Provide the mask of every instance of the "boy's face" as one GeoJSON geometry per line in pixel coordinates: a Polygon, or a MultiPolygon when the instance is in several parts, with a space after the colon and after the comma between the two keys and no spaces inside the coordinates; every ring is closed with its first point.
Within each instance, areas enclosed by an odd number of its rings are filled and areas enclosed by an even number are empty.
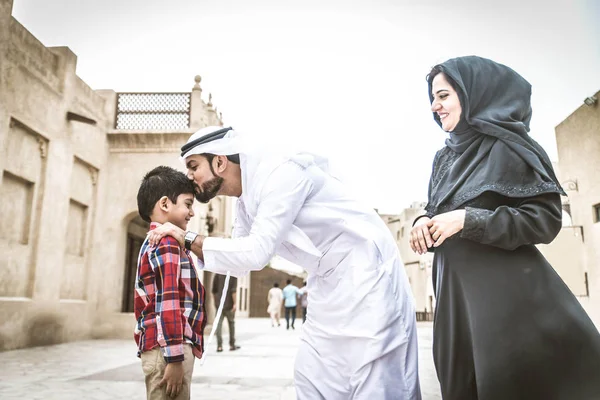
{"type": "Polygon", "coordinates": [[[184,230],[186,230],[189,220],[194,216],[194,212],[192,207],[194,200],[194,195],[191,193],[184,194],[179,195],[175,204],[171,203],[167,213],[168,222],[170,222],[175,225],[184,230]]]}

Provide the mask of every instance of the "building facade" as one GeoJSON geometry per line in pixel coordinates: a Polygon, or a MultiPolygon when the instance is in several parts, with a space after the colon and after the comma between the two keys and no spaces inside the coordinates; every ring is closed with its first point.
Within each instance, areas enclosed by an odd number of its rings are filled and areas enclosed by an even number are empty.
{"type": "Polygon", "coordinates": [[[416,218],[424,213],[424,203],[414,202],[410,207],[405,209],[398,215],[379,214],[390,230],[395,240],[410,283],[414,298],[418,319],[430,319],[435,307],[435,299],[433,291],[432,276],[432,269],[433,253],[428,253],[424,255],[420,255],[413,252],[409,244],[409,237],[413,222],[416,218]]]}
{"type": "MultiPolygon", "coordinates": [[[[138,217],[136,197],[140,181],[146,172],[159,165],[168,165],[183,171],[185,166],[179,161],[179,148],[194,131],[205,126],[222,124],[210,101],[203,101],[199,77],[190,93],[116,93],[110,90],[93,90],[75,74],[77,56],[66,47],[45,47],[11,15],[13,0],[0,0],[0,200],[0,276],[0,350],[89,338],[110,337],[132,338],[134,322],[132,314],[133,282],[138,251],[149,226],[138,217]]],[[[196,217],[190,222],[190,228],[206,234],[228,235],[231,230],[231,200],[219,197],[208,205],[195,204],[196,217]]]]}
{"type": "Polygon", "coordinates": [[[577,286],[574,292],[579,298],[593,320],[600,326],[600,104],[600,91],[586,100],[583,104],[555,128],[559,160],[559,178],[568,196],[565,206],[572,222],[572,227],[568,228],[577,239],[574,245],[562,248],[563,268],[573,275],[570,279],[576,281],[577,286]]]}

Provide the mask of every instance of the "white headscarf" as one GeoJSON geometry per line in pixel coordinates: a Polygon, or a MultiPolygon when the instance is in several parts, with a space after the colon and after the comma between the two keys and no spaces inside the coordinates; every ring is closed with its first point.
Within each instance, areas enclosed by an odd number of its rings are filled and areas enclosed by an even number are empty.
{"type": "Polygon", "coordinates": [[[209,141],[198,145],[186,150],[181,156],[181,160],[185,162],[185,158],[192,155],[206,154],[210,154],[226,156],[237,154],[252,155],[257,157],[274,156],[286,156],[301,164],[307,164],[313,162],[323,170],[329,172],[329,164],[327,158],[311,153],[286,149],[277,151],[273,149],[266,143],[258,138],[252,138],[244,134],[239,133],[231,128],[225,128],[218,126],[211,126],[200,129],[191,136],[183,147],[205,136],[222,130],[229,129],[222,138],[209,141]]]}
{"type": "Polygon", "coordinates": [[[205,136],[222,130],[229,129],[222,138],[209,141],[195,146],[182,153],[181,158],[183,161],[187,157],[192,155],[207,154],[223,155],[224,156],[236,154],[247,154],[254,151],[256,146],[248,140],[246,136],[230,128],[225,128],[218,126],[210,126],[201,129],[193,134],[182,148],[199,139],[205,136]]]}

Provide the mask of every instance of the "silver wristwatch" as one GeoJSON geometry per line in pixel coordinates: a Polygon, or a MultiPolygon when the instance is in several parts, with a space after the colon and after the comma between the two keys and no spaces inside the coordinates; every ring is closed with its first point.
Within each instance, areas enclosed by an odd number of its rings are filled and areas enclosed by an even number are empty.
{"type": "Polygon", "coordinates": [[[187,250],[191,250],[191,248],[192,244],[198,235],[199,234],[191,231],[187,231],[184,237],[184,243],[185,247],[187,250]]]}

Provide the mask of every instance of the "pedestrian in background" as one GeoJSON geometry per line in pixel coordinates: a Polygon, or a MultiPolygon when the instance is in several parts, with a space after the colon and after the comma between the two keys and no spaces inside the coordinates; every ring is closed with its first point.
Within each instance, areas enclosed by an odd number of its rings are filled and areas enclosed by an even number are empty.
{"type": "Polygon", "coordinates": [[[297,297],[299,293],[299,289],[291,283],[291,279],[287,279],[287,286],[283,290],[283,295],[285,303],[285,309],[286,329],[290,329],[290,316],[291,318],[291,328],[295,329],[294,325],[296,317],[297,297]]]}
{"type": "Polygon", "coordinates": [[[307,283],[308,282],[304,281],[303,286],[299,291],[300,300],[302,309],[303,309],[303,316],[302,314],[303,325],[306,321],[307,312],[308,300],[308,292],[307,283]]]}
{"type": "MultiPolygon", "coordinates": [[[[229,337],[230,351],[235,351],[241,347],[236,345],[235,334],[235,318],[236,304],[237,278],[231,276],[225,296],[225,301],[221,315],[219,319],[216,332],[217,340],[217,352],[222,352],[223,348],[222,327],[224,318],[227,318],[229,330],[229,337]]],[[[220,274],[215,274],[213,278],[212,287],[212,292],[214,299],[215,305],[217,308],[220,303],[225,281],[225,276],[220,274]]]]}
{"type": "Polygon", "coordinates": [[[273,286],[268,293],[268,306],[267,311],[270,316],[273,328],[276,323],[279,328],[280,324],[280,317],[281,309],[283,301],[283,292],[279,287],[279,283],[275,282],[273,286]]]}

